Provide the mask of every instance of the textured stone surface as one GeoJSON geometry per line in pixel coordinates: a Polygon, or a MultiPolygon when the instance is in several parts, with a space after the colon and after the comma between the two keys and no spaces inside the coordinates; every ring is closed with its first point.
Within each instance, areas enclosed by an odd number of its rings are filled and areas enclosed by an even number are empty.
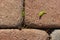
{"type": "Polygon", "coordinates": [[[20,30],[16,29],[1,29],[0,32],[0,40],[47,40],[48,36],[48,35],[45,31],[33,29],[24,29],[20,30]]]}
{"type": "Polygon", "coordinates": [[[0,26],[15,26],[19,24],[21,24],[22,18],[21,12],[22,10],[22,0],[0,0],[0,26]]]}
{"type": "Polygon", "coordinates": [[[60,0],[25,0],[25,21],[26,25],[31,25],[37,28],[45,28],[43,27],[48,28],[56,28],[54,27],[58,28],[60,25],[60,8],[59,10],[60,6],[60,0]],[[44,14],[41,18],[40,20],[38,15],[40,11],[41,12],[43,10],[44,10],[46,14],[44,14]]]}
{"type": "Polygon", "coordinates": [[[60,40],[60,30],[56,30],[52,32],[51,35],[51,39],[49,40],[60,40]]]}

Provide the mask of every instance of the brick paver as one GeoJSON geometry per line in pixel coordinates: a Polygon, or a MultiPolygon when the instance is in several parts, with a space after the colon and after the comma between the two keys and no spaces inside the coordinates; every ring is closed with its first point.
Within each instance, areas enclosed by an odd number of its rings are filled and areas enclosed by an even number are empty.
{"type": "Polygon", "coordinates": [[[0,0],[0,28],[2,26],[3,28],[3,26],[7,27],[11,26],[15,26],[19,24],[21,24],[22,20],[22,14],[21,16],[22,9],[22,5],[23,1],[22,3],[23,0],[0,0]]]}
{"type": "Polygon", "coordinates": [[[45,31],[41,30],[33,29],[24,29],[20,30],[16,29],[0,29],[0,40],[47,40],[48,39],[48,35],[45,31]]]}
{"type": "Polygon", "coordinates": [[[56,28],[60,27],[60,8],[59,10],[60,6],[60,0],[25,0],[25,21],[26,25],[32,26],[38,28],[56,28]],[[46,14],[45,14],[39,19],[40,16],[38,15],[40,11],[41,13],[42,10],[45,11],[46,14]]]}
{"type": "Polygon", "coordinates": [[[51,36],[51,39],[49,40],[60,40],[60,30],[58,29],[57,29],[53,31],[50,36],[51,36]]]}

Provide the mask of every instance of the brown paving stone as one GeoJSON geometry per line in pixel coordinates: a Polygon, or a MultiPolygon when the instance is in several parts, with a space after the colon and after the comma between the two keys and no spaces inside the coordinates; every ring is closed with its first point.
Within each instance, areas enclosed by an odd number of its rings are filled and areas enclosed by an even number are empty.
{"type": "Polygon", "coordinates": [[[0,0],[0,26],[17,26],[15,25],[21,24],[22,20],[22,14],[21,16],[22,8],[22,2],[23,4],[22,0],[0,0]]]}
{"type": "Polygon", "coordinates": [[[0,40],[48,40],[48,35],[45,31],[41,30],[33,29],[24,29],[20,30],[16,29],[1,29],[0,32],[0,40]]]}
{"type": "Polygon", "coordinates": [[[60,0],[25,0],[25,21],[26,25],[32,26],[31,25],[34,27],[39,28],[56,28],[60,27],[60,8],[59,10],[60,6],[60,0]],[[46,14],[44,14],[41,18],[40,20],[38,15],[40,11],[41,12],[43,10],[44,10],[46,14]]]}

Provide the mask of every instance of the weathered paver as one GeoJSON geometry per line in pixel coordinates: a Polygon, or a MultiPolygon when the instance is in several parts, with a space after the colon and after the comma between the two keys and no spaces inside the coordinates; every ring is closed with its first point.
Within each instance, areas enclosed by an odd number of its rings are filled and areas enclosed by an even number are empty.
{"type": "Polygon", "coordinates": [[[1,27],[5,26],[5,27],[9,26],[7,27],[11,26],[15,26],[19,24],[21,24],[22,20],[22,15],[21,14],[22,10],[22,6],[23,0],[0,0],[0,27],[3,26],[1,27]]]}
{"type": "Polygon", "coordinates": [[[41,30],[33,29],[24,29],[20,30],[16,29],[1,29],[0,32],[0,40],[47,40],[48,36],[48,35],[45,31],[41,30]]]}
{"type": "Polygon", "coordinates": [[[60,40],[60,29],[53,31],[50,36],[51,36],[51,39],[49,40],[60,40]]]}
{"type": "Polygon", "coordinates": [[[60,8],[59,10],[60,6],[60,0],[25,0],[25,21],[26,25],[32,26],[31,25],[34,27],[39,28],[45,28],[43,27],[48,28],[56,28],[54,27],[58,28],[60,25],[60,8]],[[45,11],[46,15],[45,13],[39,20],[39,12],[42,12],[40,11],[45,11]]]}

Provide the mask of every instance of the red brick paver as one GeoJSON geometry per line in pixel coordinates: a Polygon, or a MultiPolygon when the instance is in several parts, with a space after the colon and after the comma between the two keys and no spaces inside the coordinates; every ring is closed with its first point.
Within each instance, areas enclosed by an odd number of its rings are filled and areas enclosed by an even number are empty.
{"type": "Polygon", "coordinates": [[[25,21],[26,25],[32,26],[31,25],[34,27],[39,28],[58,28],[60,25],[60,8],[59,10],[60,6],[60,0],[25,0],[25,21]],[[41,18],[40,20],[39,18],[39,14],[38,16],[39,12],[43,11],[41,10],[45,11],[46,15],[45,13],[41,18]]]}
{"type": "Polygon", "coordinates": [[[0,0],[0,26],[15,26],[19,24],[21,24],[22,18],[21,11],[22,13],[22,2],[23,4],[22,0],[0,0]]]}
{"type": "Polygon", "coordinates": [[[16,29],[1,29],[0,32],[0,40],[47,40],[48,39],[48,35],[45,31],[41,30],[33,29],[24,29],[20,30],[16,29]]]}

